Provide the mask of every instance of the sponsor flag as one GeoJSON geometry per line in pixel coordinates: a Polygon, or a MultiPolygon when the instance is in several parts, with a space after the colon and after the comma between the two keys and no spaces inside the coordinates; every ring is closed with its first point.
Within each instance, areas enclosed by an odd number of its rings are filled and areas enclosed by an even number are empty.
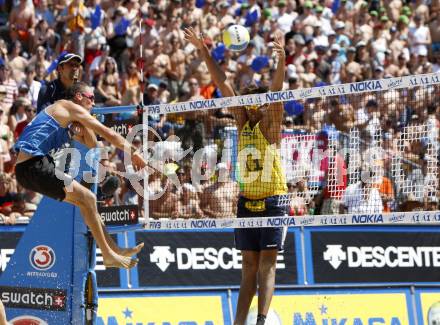
{"type": "Polygon", "coordinates": [[[98,3],[95,8],[94,14],[93,12],[90,18],[91,20],[91,26],[94,31],[100,24],[102,15],[101,7],[98,3]]]}
{"type": "Polygon", "coordinates": [[[203,8],[205,4],[205,0],[196,0],[195,6],[198,8],[203,8]]]}
{"type": "Polygon", "coordinates": [[[339,9],[340,9],[341,5],[340,0],[334,0],[332,4],[332,8],[331,9],[334,14],[336,14],[339,9]]]}
{"type": "Polygon", "coordinates": [[[218,43],[217,47],[212,50],[212,55],[214,59],[218,62],[224,59],[225,49],[226,49],[224,44],[222,43],[218,43]]]}
{"type": "Polygon", "coordinates": [[[251,67],[255,72],[259,73],[261,70],[269,65],[269,57],[267,56],[258,56],[252,61],[251,66],[251,67]]]}
{"type": "Polygon", "coordinates": [[[117,36],[122,36],[126,34],[127,30],[130,25],[130,21],[127,19],[123,17],[120,21],[115,27],[114,29],[117,36]]]}
{"type": "Polygon", "coordinates": [[[248,12],[246,15],[245,22],[245,26],[248,27],[252,26],[255,22],[256,23],[259,17],[258,16],[258,12],[259,11],[255,10],[251,12],[248,12]]]}

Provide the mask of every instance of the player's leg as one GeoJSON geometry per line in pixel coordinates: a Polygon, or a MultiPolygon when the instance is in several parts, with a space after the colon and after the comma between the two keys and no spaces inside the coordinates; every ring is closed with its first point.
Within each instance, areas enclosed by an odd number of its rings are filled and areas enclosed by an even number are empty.
{"type": "Polygon", "coordinates": [[[6,313],[2,302],[0,299],[0,325],[8,325],[7,319],[6,317],[6,313]]]}
{"type": "Polygon", "coordinates": [[[234,325],[243,325],[247,317],[252,300],[255,295],[257,287],[257,277],[259,262],[259,251],[252,251],[242,250],[242,273],[239,294],[234,325]]]}
{"type": "Polygon", "coordinates": [[[65,201],[73,204],[79,207],[85,222],[89,227],[93,236],[102,252],[104,264],[110,267],[114,267],[131,268],[137,264],[137,260],[122,256],[113,250],[107,241],[97,209],[96,204],[96,196],[88,189],[61,171],[55,168],[55,164],[52,157],[48,155],[43,157],[34,157],[16,165],[16,173],[17,181],[26,188],[60,201],[65,201]],[[69,185],[69,190],[65,187],[69,185]]]}
{"type": "Polygon", "coordinates": [[[85,222],[90,229],[93,236],[102,252],[104,265],[108,267],[112,267],[131,268],[137,264],[137,259],[132,259],[128,257],[120,255],[111,248],[110,244],[106,239],[106,231],[105,231],[98,213],[96,205],[96,196],[89,190],[75,181],[73,181],[70,190],[66,191],[66,195],[64,201],[71,203],[79,207],[80,210],[85,222]]]}
{"type": "Polygon", "coordinates": [[[262,250],[260,253],[259,265],[258,270],[258,314],[266,316],[269,310],[269,309],[273,294],[275,285],[276,263],[278,253],[278,249],[270,249],[266,250],[262,250]]]}
{"type": "Polygon", "coordinates": [[[111,236],[109,234],[103,223],[101,222],[102,229],[106,240],[112,250],[116,252],[118,254],[124,256],[132,256],[139,253],[142,249],[144,247],[144,243],[141,243],[134,247],[124,248],[119,247],[115,242],[111,236]]]}

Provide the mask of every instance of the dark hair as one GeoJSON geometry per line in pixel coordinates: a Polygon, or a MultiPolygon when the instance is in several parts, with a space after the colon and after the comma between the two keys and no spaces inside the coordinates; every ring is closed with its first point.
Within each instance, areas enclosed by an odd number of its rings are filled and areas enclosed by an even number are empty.
{"type": "Polygon", "coordinates": [[[269,91],[268,87],[263,86],[259,86],[255,85],[252,84],[243,89],[240,93],[241,95],[258,94],[266,93],[269,91]]]}
{"type": "Polygon", "coordinates": [[[74,98],[77,93],[81,93],[87,90],[88,87],[89,89],[89,85],[87,83],[81,82],[77,82],[67,89],[66,94],[66,99],[71,100],[74,98]]]}

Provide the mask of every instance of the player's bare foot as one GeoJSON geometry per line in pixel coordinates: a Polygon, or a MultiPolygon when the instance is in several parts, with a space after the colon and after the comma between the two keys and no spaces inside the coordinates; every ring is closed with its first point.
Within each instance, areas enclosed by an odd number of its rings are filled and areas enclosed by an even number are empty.
{"type": "Polygon", "coordinates": [[[129,248],[119,248],[115,249],[116,253],[120,255],[128,257],[128,256],[132,256],[139,253],[142,249],[144,247],[144,243],[141,243],[137,245],[137,246],[129,248]]]}
{"type": "Polygon", "coordinates": [[[107,267],[112,268],[112,267],[116,268],[120,268],[129,269],[137,265],[138,261],[138,259],[132,259],[132,258],[114,254],[115,255],[103,256],[103,264],[107,267]]]}

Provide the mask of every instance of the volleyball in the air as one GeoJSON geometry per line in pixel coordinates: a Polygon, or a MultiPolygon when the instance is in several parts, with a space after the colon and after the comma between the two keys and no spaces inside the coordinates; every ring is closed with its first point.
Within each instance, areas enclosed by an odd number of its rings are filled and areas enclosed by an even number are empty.
{"type": "Polygon", "coordinates": [[[238,25],[230,25],[223,33],[223,42],[228,49],[232,51],[241,51],[245,49],[249,43],[250,39],[250,35],[248,31],[244,26],[238,25]]]}

